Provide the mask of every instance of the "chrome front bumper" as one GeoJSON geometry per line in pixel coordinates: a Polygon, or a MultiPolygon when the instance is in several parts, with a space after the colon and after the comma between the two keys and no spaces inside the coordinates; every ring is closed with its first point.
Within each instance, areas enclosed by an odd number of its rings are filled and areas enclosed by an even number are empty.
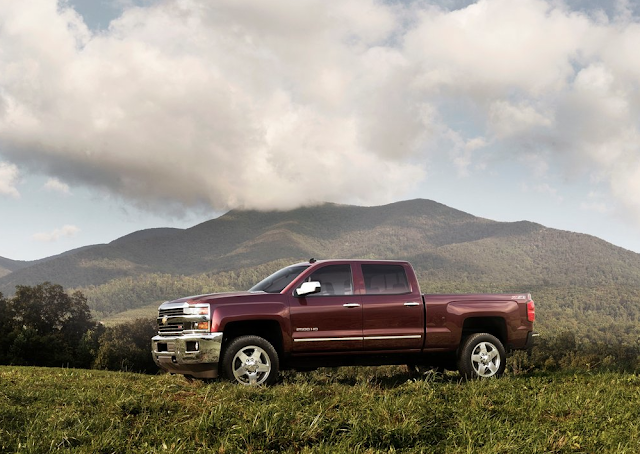
{"type": "Polygon", "coordinates": [[[180,336],[156,336],[152,338],[152,355],[155,363],[162,369],[170,373],[188,375],[198,378],[217,378],[223,333],[203,333],[201,334],[187,334],[180,336]]]}

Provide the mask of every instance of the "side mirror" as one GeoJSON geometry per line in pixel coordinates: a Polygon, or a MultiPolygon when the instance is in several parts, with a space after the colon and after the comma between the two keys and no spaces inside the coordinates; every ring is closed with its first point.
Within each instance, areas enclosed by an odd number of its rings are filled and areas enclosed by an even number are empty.
{"type": "Polygon", "coordinates": [[[321,286],[320,282],[314,281],[309,282],[303,282],[299,288],[295,292],[295,296],[299,297],[304,296],[311,294],[319,293],[321,290],[321,286]]]}

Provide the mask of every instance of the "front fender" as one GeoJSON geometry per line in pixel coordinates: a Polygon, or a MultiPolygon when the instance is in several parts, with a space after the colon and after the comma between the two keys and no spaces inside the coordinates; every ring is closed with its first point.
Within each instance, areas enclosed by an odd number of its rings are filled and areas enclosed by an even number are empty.
{"type": "Polygon", "coordinates": [[[265,320],[276,321],[280,327],[283,341],[283,345],[285,352],[290,351],[292,343],[290,332],[291,332],[289,314],[289,307],[283,303],[277,302],[251,302],[225,305],[212,305],[212,331],[217,332],[224,332],[225,326],[233,322],[256,321],[265,320]]]}

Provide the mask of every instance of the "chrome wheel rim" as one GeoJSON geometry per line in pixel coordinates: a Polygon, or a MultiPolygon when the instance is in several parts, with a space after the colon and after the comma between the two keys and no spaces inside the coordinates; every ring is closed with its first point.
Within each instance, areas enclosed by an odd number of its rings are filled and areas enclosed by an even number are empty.
{"type": "Polygon", "coordinates": [[[265,382],[269,376],[271,371],[271,364],[270,359],[265,350],[257,346],[246,346],[236,353],[233,359],[232,369],[235,379],[241,384],[249,386],[257,386],[265,382]]]}
{"type": "Polygon", "coordinates": [[[499,352],[495,345],[489,342],[480,342],[473,350],[471,357],[472,366],[476,374],[481,377],[485,377],[485,378],[494,376],[500,368],[501,360],[499,352]]]}

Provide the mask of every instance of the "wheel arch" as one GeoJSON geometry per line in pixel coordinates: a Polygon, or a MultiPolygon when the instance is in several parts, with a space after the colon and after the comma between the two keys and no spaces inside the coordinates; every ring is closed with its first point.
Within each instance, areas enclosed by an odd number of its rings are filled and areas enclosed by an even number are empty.
{"type": "Polygon", "coordinates": [[[491,316],[483,316],[479,317],[469,317],[465,319],[463,324],[460,342],[461,346],[467,338],[472,334],[481,333],[485,333],[490,334],[497,338],[502,343],[503,347],[507,345],[508,338],[507,325],[505,319],[501,317],[491,316]]]}
{"type": "Polygon", "coordinates": [[[262,319],[260,320],[253,320],[235,321],[227,323],[224,327],[223,334],[224,332],[222,347],[222,351],[235,338],[246,335],[252,335],[261,337],[270,342],[280,357],[283,353],[283,339],[281,326],[277,320],[262,319]]]}

